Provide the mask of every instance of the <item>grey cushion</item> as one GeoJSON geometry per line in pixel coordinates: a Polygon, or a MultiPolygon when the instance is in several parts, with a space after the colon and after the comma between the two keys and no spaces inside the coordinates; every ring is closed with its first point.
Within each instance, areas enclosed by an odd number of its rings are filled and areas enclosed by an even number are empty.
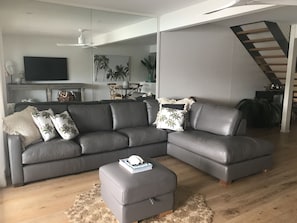
{"type": "Polygon", "coordinates": [[[111,151],[128,147],[128,138],[125,136],[119,133],[112,131],[99,131],[101,132],[86,133],[88,134],[80,135],[77,139],[82,148],[82,153],[85,154],[99,153],[109,151],[111,151]]]}
{"type": "Polygon", "coordinates": [[[22,160],[23,164],[28,164],[39,163],[57,160],[61,160],[69,158],[77,157],[81,155],[81,149],[79,145],[73,141],[69,140],[65,140],[58,138],[60,139],[54,139],[47,142],[42,142],[31,145],[26,148],[22,155],[22,160]]]}
{"type": "Polygon", "coordinates": [[[152,127],[143,127],[129,128],[117,130],[120,132],[128,136],[129,140],[129,145],[130,147],[135,146],[147,145],[148,144],[163,142],[167,140],[167,132],[163,130],[159,129],[155,129],[157,128],[150,126],[152,127]]]}
{"type": "Polygon", "coordinates": [[[148,121],[149,125],[151,125],[155,122],[157,115],[157,114],[159,110],[159,104],[157,100],[153,99],[146,99],[148,100],[144,100],[144,101],[146,104],[148,116],[148,121]]]}
{"type": "Polygon", "coordinates": [[[110,107],[108,104],[91,104],[89,105],[79,104],[68,105],[68,110],[80,133],[92,132],[97,131],[112,130],[112,119],[110,107]]]}
{"type": "Polygon", "coordinates": [[[153,169],[145,172],[135,174],[131,174],[116,162],[101,167],[99,170],[100,181],[104,187],[108,186],[110,194],[107,196],[113,196],[117,200],[119,204],[123,205],[127,204],[131,204],[151,198],[157,197],[157,196],[175,191],[177,179],[175,173],[158,163],[153,162],[153,169]]]}
{"type": "Polygon", "coordinates": [[[16,103],[14,110],[16,111],[20,111],[24,109],[28,106],[32,106],[36,107],[39,111],[44,110],[46,110],[50,108],[55,112],[53,113],[59,113],[63,112],[67,110],[67,103],[55,102],[19,102],[21,103],[16,103]]]}
{"type": "Polygon", "coordinates": [[[137,127],[144,126],[148,126],[148,119],[147,114],[146,107],[145,103],[141,102],[129,102],[125,103],[112,103],[110,104],[112,112],[113,122],[113,129],[115,130],[125,128],[137,127]]]}
{"type": "Polygon", "coordinates": [[[273,146],[270,142],[245,136],[221,136],[205,132],[199,131],[188,131],[186,132],[176,132],[168,134],[168,142],[174,144],[194,153],[223,164],[229,164],[251,159],[267,155],[273,153],[273,146]]]}
{"type": "Polygon", "coordinates": [[[210,132],[212,133],[226,136],[235,134],[241,117],[241,112],[234,108],[223,106],[212,104],[207,104],[193,103],[191,110],[191,124],[194,129],[199,130],[210,132]]]}

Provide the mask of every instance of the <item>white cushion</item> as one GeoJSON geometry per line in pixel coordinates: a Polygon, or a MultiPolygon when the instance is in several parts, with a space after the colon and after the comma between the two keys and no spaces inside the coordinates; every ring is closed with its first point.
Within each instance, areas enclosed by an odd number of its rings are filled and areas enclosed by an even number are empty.
{"type": "Polygon", "coordinates": [[[196,102],[191,98],[186,98],[178,100],[165,98],[159,98],[157,99],[160,105],[160,110],[163,104],[183,104],[184,106],[184,110],[188,111],[189,110],[190,110],[192,104],[196,102]]]}
{"type": "Polygon", "coordinates": [[[67,111],[62,112],[64,113],[53,115],[55,116],[51,116],[51,119],[56,129],[60,135],[63,139],[69,140],[75,137],[79,134],[79,132],[74,122],[67,111]]]}
{"type": "Polygon", "coordinates": [[[39,130],[44,141],[48,141],[58,136],[54,125],[50,117],[54,115],[52,109],[47,109],[49,110],[39,111],[33,112],[32,115],[33,120],[37,126],[39,130]]]}
{"type": "Polygon", "coordinates": [[[6,133],[13,135],[20,135],[22,143],[22,146],[25,147],[33,143],[41,140],[41,136],[39,131],[34,122],[31,115],[32,113],[37,111],[37,109],[36,108],[32,106],[28,106],[27,108],[19,112],[16,112],[4,118],[3,119],[3,128],[6,133]]]}
{"type": "Polygon", "coordinates": [[[184,131],[183,126],[185,113],[187,113],[183,110],[181,110],[169,108],[161,108],[158,113],[157,116],[156,120],[154,124],[156,124],[156,128],[173,130],[176,131],[184,131]]]}

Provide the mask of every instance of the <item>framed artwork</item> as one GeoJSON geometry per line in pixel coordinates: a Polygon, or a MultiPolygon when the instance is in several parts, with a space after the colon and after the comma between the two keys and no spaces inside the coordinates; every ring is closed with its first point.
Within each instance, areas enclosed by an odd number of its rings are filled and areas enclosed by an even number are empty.
{"type": "Polygon", "coordinates": [[[128,81],[130,77],[129,64],[130,57],[128,56],[106,55],[94,55],[94,81],[101,82],[122,81],[128,81]]]}

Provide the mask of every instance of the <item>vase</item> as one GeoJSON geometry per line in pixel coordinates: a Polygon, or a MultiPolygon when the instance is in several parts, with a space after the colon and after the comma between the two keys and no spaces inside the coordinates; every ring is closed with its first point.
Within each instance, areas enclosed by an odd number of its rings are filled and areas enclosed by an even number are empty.
{"type": "Polygon", "coordinates": [[[147,82],[155,82],[155,72],[151,71],[153,72],[149,72],[148,74],[148,78],[147,82]]]}
{"type": "Polygon", "coordinates": [[[22,82],[22,78],[20,77],[16,77],[15,80],[16,85],[17,84],[21,84],[22,82]]]}
{"type": "Polygon", "coordinates": [[[123,81],[122,86],[124,88],[129,88],[129,82],[127,81],[123,81]]]}

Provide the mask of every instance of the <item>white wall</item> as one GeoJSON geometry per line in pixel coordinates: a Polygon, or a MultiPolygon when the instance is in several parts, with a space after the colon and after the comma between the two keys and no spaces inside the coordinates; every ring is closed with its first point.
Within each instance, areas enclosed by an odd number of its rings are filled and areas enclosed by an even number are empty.
{"type": "MultiPolygon", "coordinates": [[[[93,83],[95,87],[93,91],[90,89],[86,90],[86,100],[94,100],[109,99],[109,92],[106,83],[100,83],[98,82],[94,83],[93,72],[93,54],[120,55],[130,56],[131,81],[142,81],[146,80],[146,72],[145,67],[142,66],[140,60],[147,56],[149,53],[150,46],[136,45],[137,46],[132,45],[124,46],[126,45],[112,44],[99,47],[95,49],[91,48],[86,49],[74,47],[57,47],[56,42],[68,43],[76,40],[70,39],[64,39],[52,37],[31,36],[9,35],[4,35],[3,41],[4,43],[4,56],[5,60],[13,60],[17,65],[18,72],[24,72],[23,56],[42,56],[67,57],[68,61],[69,79],[67,83],[71,82],[76,83],[93,83]]],[[[44,91],[25,91],[13,94],[12,97],[14,101],[20,101],[21,99],[32,98],[41,101],[45,101],[46,97],[44,91]]],[[[55,100],[57,92],[53,92],[53,99],[55,100]]],[[[58,81],[59,83],[64,81],[58,81]]]]}
{"type": "Polygon", "coordinates": [[[263,90],[265,85],[269,83],[262,71],[260,70],[233,33],[229,28],[211,24],[183,30],[171,32],[161,32],[161,39],[160,66],[160,97],[186,97],[193,96],[204,99],[230,104],[235,104],[240,100],[244,98],[253,98],[256,90],[263,90]]]}

